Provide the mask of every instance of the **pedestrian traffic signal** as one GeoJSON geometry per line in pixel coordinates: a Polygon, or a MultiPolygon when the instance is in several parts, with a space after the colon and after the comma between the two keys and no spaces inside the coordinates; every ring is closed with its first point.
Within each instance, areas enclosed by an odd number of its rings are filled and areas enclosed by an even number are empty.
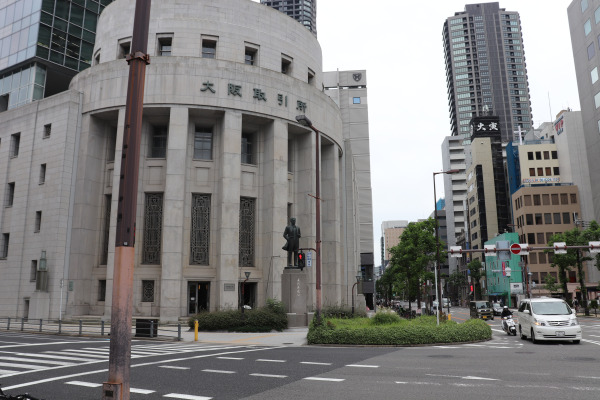
{"type": "Polygon", "coordinates": [[[298,255],[298,266],[302,271],[305,266],[305,253],[301,252],[299,252],[298,255]]]}

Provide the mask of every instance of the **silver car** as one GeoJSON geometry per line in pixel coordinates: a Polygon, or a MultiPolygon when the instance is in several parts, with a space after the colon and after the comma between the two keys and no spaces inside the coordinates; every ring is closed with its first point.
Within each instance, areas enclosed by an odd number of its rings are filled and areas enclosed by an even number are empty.
{"type": "Polygon", "coordinates": [[[492,306],[493,311],[494,315],[501,315],[503,307],[499,304],[501,303],[493,303],[492,306]]]}

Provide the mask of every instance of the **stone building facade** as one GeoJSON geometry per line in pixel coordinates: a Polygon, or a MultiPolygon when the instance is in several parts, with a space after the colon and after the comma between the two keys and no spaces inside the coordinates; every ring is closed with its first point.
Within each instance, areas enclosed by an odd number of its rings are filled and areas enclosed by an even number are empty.
{"type": "MultiPolygon", "coordinates": [[[[315,37],[304,27],[278,11],[247,0],[223,0],[216,3],[205,0],[171,0],[152,3],[148,49],[151,60],[146,73],[137,209],[133,314],[173,321],[203,310],[237,308],[241,303],[260,306],[269,298],[282,299],[282,275],[286,263],[283,230],[293,216],[302,231],[301,248],[315,247],[315,159],[316,133],[296,122],[295,116],[305,113],[320,132],[321,225],[323,305],[346,304],[356,272],[367,249],[345,241],[345,229],[356,230],[351,237],[360,237],[360,226],[347,218],[344,199],[354,181],[341,178],[354,175],[354,165],[343,161],[344,143],[343,117],[337,104],[324,92],[321,49],[315,37]],[[241,299],[241,286],[247,272],[251,273],[241,299]]],[[[2,242],[0,258],[0,315],[41,318],[53,318],[86,315],[110,317],[119,174],[129,65],[120,57],[131,38],[134,0],[118,0],[107,6],[100,16],[94,50],[94,66],[74,76],[68,91],[1,114],[0,170],[7,171],[0,178],[5,200],[0,219],[2,242]],[[39,271],[43,252],[48,271],[39,271]]],[[[305,268],[309,312],[315,306],[315,270],[305,268]]],[[[360,221],[372,221],[372,215],[363,215],[360,221]]]]}

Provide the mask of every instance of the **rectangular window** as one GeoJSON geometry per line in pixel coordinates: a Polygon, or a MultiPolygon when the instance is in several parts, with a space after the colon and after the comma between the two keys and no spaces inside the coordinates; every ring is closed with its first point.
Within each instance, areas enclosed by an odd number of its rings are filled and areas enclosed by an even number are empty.
{"type": "Polygon", "coordinates": [[[250,65],[258,65],[258,54],[259,46],[254,44],[246,43],[245,44],[245,64],[250,65]]]}
{"type": "Polygon", "coordinates": [[[591,21],[589,18],[584,24],[584,32],[585,36],[588,36],[591,32],[591,21]]]}
{"type": "Polygon", "coordinates": [[[281,72],[284,74],[290,74],[291,72],[292,63],[293,59],[290,57],[286,55],[282,54],[281,57],[281,72]]]}
{"type": "Polygon", "coordinates": [[[595,94],[594,97],[595,109],[600,108],[600,92],[599,92],[595,94]]]}
{"type": "Polygon", "coordinates": [[[560,213],[553,213],[553,216],[554,224],[561,224],[561,217],[560,213]]]}
{"type": "Polygon", "coordinates": [[[546,254],[542,252],[541,251],[538,255],[538,258],[539,264],[546,264],[546,254]]]}
{"type": "Polygon", "coordinates": [[[542,214],[540,213],[536,213],[535,216],[535,224],[538,225],[542,225],[543,223],[542,214]]]}
{"type": "Polygon", "coordinates": [[[106,299],[106,280],[99,280],[98,283],[98,301],[100,302],[104,302],[106,299]]]}
{"type": "Polygon", "coordinates": [[[256,164],[255,155],[255,134],[251,133],[242,133],[241,156],[241,162],[244,164],[256,164]]]}
{"type": "Polygon", "coordinates": [[[558,159],[557,152],[558,151],[552,151],[551,153],[552,159],[558,159]]]}
{"type": "MultiPolygon", "coordinates": [[[[598,74],[598,67],[594,67],[591,71],[591,83],[593,84],[597,82],[599,77],[598,74]]],[[[599,9],[600,11],[600,6],[599,9]]]]}
{"type": "Polygon", "coordinates": [[[535,234],[533,233],[528,233],[527,236],[527,243],[530,244],[536,244],[535,238],[535,234]]]}
{"type": "Polygon", "coordinates": [[[568,203],[568,194],[566,193],[561,193],[560,196],[561,201],[561,205],[567,205],[568,203]]]}
{"type": "Polygon", "coordinates": [[[163,210],[163,193],[146,193],[145,198],[144,220],[142,254],[142,263],[147,264],[160,265],[161,261],[162,222],[163,210]]]}
{"type": "Polygon", "coordinates": [[[534,196],[533,194],[533,202],[534,206],[540,206],[541,204],[541,199],[539,194],[535,194],[534,196]]]}
{"type": "Polygon", "coordinates": [[[18,157],[20,144],[20,133],[16,133],[11,135],[11,143],[9,155],[12,158],[18,157]]]}
{"type": "Polygon", "coordinates": [[[529,172],[530,176],[534,177],[535,175],[536,177],[535,168],[529,168],[529,172]]]}
{"type": "Polygon", "coordinates": [[[254,267],[255,239],[255,217],[256,199],[243,197],[240,200],[239,229],[239,267],[254,267]]]}
{"type": "Polygon", "coordinates": [[[542,203],[545,207],[546,206],[550,205],[550,198],[549,194],[542,194],[542,203]]]}
{"type": "Polygon", "coordinates": [[[577,204],[577,197],[575,193],[571,193],[570,196],[570,203],[573,204],[577,204]]]}
{"type": "Polygon", "coordinates": [[[6,207],[12,207],[14,202],[15,184],[14,182],[10,182],[12,183],[8,183],[6,191],[5,206],[6,207]]]}
{"type": "Polygon", "coordinates": [[[10,238],[10,234],[5,232],[2,236],[2,241],[0,244],[0,259],[6,259],[8,256],[9,242],[10,238]]]}
{"type": "Polygon", "coordinates": [[[555,175],[560,175],[559,167],[553,167],[554,176],[555,175]]]}
{"type": "Polygon", "coordinates": [[[101,256],[100,265],[107,265],[108,260],[109,244],[110,222],[111,211],[112,199],[112,195],[105,195],[104,215],[103,228],[102,235],[103,239],[101,256]]]}
{"type": "Polygon", "coordinates": [[[212,151],[213,135],[211,129],[204,129],[196,126],[196,130],[194,134],[194,153],[193,158],[197,160],[212,160],[212,151]]]}
{"type": "Polygon", "coordinates": [[[530,253],[528,257],[528,260],[530,264],[537,264],[537,253],[530,253]]]}
{"type": "Polygon", "coordinates": [[[203,39],[202,42],[202,58],[209,58],[213,59],[216,58],[216,53],[217,41],[213,39],[214,40],[208,39],[203,39]]]}
{"type": "Polygon", "coordinates": [[[570,213],[566,212],[561,214],[563,215],[563,224],[570,224],[570,213]]]}
{"type": "Polygon", "coordinates": [[[130,39],[128,39],[123,41],[119,42],[118,49],[118,53],[117,58],[119,59],[123,59],[127,57],[131,52],[131,48],[130,50],[131,44],[130,39]]]}
{"type": "Polygon", "coordinates": [[[532,204],[531,195],[524,195],[524,205],[527,206],[531,206],[532,204]]]}
{"type": "Polygon", "coordinates": [[[551,194],[552,205],[559,205],[560,203],[559,204],[559,199],[558,194],[551,194]]]}
{"type": "Polygon", "coordinates": [[[163,36],[165,37],[159,37],[158,40],[158,52],[157,52],[159,56],[171,56],[172,54],[172,37],[168,36],[163,36]]]}
{"type": "Polygon", "coordinates": [[[190,250],[190,264],[197,265],[209,265],[210,231],[211,198],[209,194],[192,194],[191,227],[190,250]]]}
{"type": "Polygon", "coordinates": [[[551,176],[552,174],[552,168],[550,167],[545,167],[545,172],[546,176],[551,176]]]}
{"type": "Polygon", "coordinates": [[[361,98],[359,97],[353,97],[353,104],[361,104],[361,98]]]}
{"type": "Polygon", "coordinates": [[[544,213],[544,224],[552,224],[552,214],[550,213],[544,213]]]}
{"type": "Polygon", "coordinates": [[[591,60],[595,55],[595,43],[591,43],[587,48],[588,60],[591,60]]]}
{"type": "Polygon", "coordinates": [[[537,244],[544,244],[545,242],[545,237],[544,233],[538,233],[536,234],[537,238],[537,244]]]}
{"type": "Polygon", "coordinates": [[[534,160],[534,156],[533,152],[529,152],[527,153],[528,155],[528,160],[534,160]]]}
{"type": "Polygon", "coordinates": [[[49,138],[51,135],[51,129],[52,125],[50,124],[46,124],[45,126],[44,124],[44,129],[43,138],[49,138]]]}
{"type": "Polygon", "coordinates": [[[41,229],[42,211],[36,211],[36,216],[35,221],[34,232],[39,233],[41,229]]]}
{"type": "Polygon", "coordinates": [[[539,176],[544,176],[544,169],[542,167],[538,167],[537,170],[538,177],[539,176]]]}
{"type": "Polygon", "coordinates": [[[541,151],[537,151],[535,152],[536,160],[540,160],[542,159],[542,155],[541,151]]]}
{"type": "Polygon", "coordinates": [[[37,260],[33,260],[31,261],[30,272],[30,282],[34,282],[36,281],[37,273],[37,266],[38,262],[37,260]]]}
{"type": "Polygon", "coordinates": [[[154,302],[155,285],[155,281],[153,280],[142,280],[142,297],[141,301],[144,302],[154,302]]]}
{"type": "Polygon", "coordinates": [[[166,154],[168,133],[168,126],[153,126],[152,129],[151,136],[149,144],[149,158],[166,158],[166,154]]]}
{"type": "Polygon", "coordinates": [[[312,71],[309,67],[308,72],[308,83],[310,84],[314,83],[314,79],[315,75],[314,71],[312,71]]]}
{"type": "Polygon", "coordinates": [[[533,214],[526,214],[526,225],[533,225],[533,214]]]}
{"type": "Polygon", "coordinates": [[[42,164],[40,165],[39,184],[41,185],[45,183],[46,169],[46,164],[42,164]]]}
{"type": "Polygon", "coordinates": [[[544,159],[546,160],[550,159],[550,152],[548,151],[544,151],[543,154],[544,159]]]}

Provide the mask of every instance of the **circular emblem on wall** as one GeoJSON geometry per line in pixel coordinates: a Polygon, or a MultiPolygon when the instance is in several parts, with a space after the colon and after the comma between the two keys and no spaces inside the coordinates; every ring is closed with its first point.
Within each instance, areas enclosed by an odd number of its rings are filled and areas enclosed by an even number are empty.
{"type": "Polygon", "coordinates": [[[357,82],[361,80],[362,78],[362,73],[354,73],[353,75],[353,79],[357,82]]]}

